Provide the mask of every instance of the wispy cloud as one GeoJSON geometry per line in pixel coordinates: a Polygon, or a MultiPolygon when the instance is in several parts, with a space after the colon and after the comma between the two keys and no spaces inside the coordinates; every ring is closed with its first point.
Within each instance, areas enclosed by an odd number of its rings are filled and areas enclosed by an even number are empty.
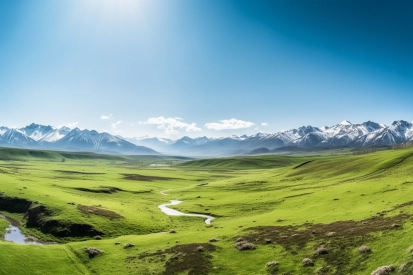
{"type": "Polygon", "coordinates": [[[261,126],[265,126],[264,127],[268,126],[268,123],[264,122],[265,123],[261,123],[261,126]]]}
{"type": "Polygon", "coordinates": [[[179,134],[179,130],[184,130],[187,132],[192,132],[201,131],[202,129],[198,127],[197,127],[196,123],[193,123],[189,124],[182,121],[184,119],[178,117],[172,118],[170,117],[166,118],[162,116],[154,118],[149,118],[148,120],[143,122],[139,122],[139,124],[158,125],[157,128],[163,130],[167,135],[179,134]]]}
{"type": "Polygon", "coordinates": [[[232,118],[228,120],[219,120],[219,122],[215,122],[207,123],[205,124],[205,128],[218,131],[222,130],[226,130],[243,129],[251,127],[255,125],[254,123],[235,119],[236,118],[232,118]]]}
{"type": "Polygon", "coordinates": [[[118,125],[122,123],[122,121],[120,120],[116,122],[111,124],[111,128],[112,130],[116,130],[118,125]]]}
{"type": "Polygon", "coordinates": [[[113,114],[108,114],[110,115],[102,115],[100,118],[103,120],[113,119],[113,117],[114,119],[113,114]]]}

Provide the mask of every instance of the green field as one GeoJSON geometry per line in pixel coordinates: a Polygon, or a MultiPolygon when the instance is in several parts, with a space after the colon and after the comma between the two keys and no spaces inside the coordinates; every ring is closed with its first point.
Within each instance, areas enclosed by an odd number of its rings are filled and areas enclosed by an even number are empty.
{"type": "MultiPolygon", "coordinates": [[[[406,264],[400,274],[413,274],[413,262],[410,250],[413,243],[413,149],[389,150],[364,155],[310,156],[257,156],[193,160],[174,157],[134,157],[12,149],[0,149],[0,212],[19,225],[22,231],[43,241],[59,243],[43,245],[22,245],[0,241],[0,274],[369,274],[380,266],[394,265],[396,274],[401,265],[406,264]],[[216,217],[209,226],[201,218],[166,216],[157,206],[170,200],[182,200],[174,208],[186,213],[210,214],[216,217]],[[252,250],[238,250],[234,246],[240,237],[257,248],[252,250]],[[91,259],[84,249],[92,247],[105,252],[91,259]],[[363,245],[370,247],[371,252],[362,253],[357,250],[363,245]],[[311,258],[313,265],[303,266],[303,258],[311,258]],[[326,254],[314,253],[321,247],[326,249],[326,254]],[[277,261],[279,265],[267,267],[267,262],[277,261]],[[125,243],[133,243],[134,247],[124,248],[125,243]],[[150,166],[150,164],[162,164],[170,166],[150,166]],[[208,242],[213,237],[218,242],[208,242]],[[173,228],[177,233],[168,233],[173,228]]],[[[0,230],[7,228],[8,223],[0,218],[0,230]]]]}

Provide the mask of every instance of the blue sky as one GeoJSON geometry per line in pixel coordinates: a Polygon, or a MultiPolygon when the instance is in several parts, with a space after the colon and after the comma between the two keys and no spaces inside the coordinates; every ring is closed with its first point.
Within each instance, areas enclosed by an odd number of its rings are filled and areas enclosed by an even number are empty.
{"type": "Polygon", "coordinates": [[[0,79],[1,125],[21,127],[33,122],[57,126],[68,125],[120,134],[128,137],[148,135],[176,138],[184,135],[195,136],[220,136],[273,132],[306,125],[323,126],[336,124],[345,119],[355,123],[371,120],[387,124],[399,119],[413,121],[412,103],[413,99],[413,5],[411,1],[355,0],[196,0],[37,0],[0,1],[0,79]]]}

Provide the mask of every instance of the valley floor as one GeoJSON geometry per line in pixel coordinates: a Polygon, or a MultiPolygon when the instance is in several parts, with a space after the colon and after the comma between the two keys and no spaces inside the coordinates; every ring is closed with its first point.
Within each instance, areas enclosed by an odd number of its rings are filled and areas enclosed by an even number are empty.
{"type": "MultiPolygon", "coordinates": [[[[379,267],[392,265],[397,274],[413,274],[412,246],[413,242],[413,149],[383,151],[364,155],[284,157],[280,156],[257,156],[198,160],[180,163],[174,160],[165,160],[172,166],[150,166],[155,160],[121,157],[77,157],[73,154],[61,161],[60,155],[0,161],[0,212],[20,227],[24,233],[46,242],[55,242],[59,244],[25,245],[0,241],[0,274],[286,274],[370,274],[379,267]],[[182,212],[211,215],[215,217],[209,226],[200,217],[168,216],[157,207],[172,200],[184,201],[172,207],[182,212]],[[101,254],[94,256],[87,253],[86,248],[96,248],[101,254]]],[[[9,222],[0,218],[0,230],[5,232],[9,222]]]]}

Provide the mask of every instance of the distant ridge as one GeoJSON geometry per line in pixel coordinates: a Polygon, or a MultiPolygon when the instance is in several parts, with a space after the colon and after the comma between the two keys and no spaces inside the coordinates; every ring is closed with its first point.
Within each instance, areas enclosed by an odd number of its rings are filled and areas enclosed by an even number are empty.
{"type": "MultiPolygon", "coordinates": [[[[304,126],[271,134],[259,133],[249,136],[236,136],[217,138],[210,138],[204,137],[196,138],[184,137],[175,141],[171,141],[165,142],[159,139],[151,138],[151,142],[154,146],[153,148],[163,153],[207,156],[220,155],[251,154],[286,152],[310,151],[345,148],[382,147],[395,145],[413,141],[413,124],[403,120],[394,121],[390,126],[369,121],[359,124],[353,124],[346,120],[343,121],[330,127],[327,126],[320,128],[312,126],[304,126]]],[[[139,138],[130,141],[138,145],[145,144],[147,138],[139,138]]]]}
{"type": "Polygon", "coordinates": [[[177,140],[144,136],[140,138],[125,138],[107,133],[100,133],[94,130],[82,130],[78,128],[72,129],[65,127],[57,128],[33,123],[23,128],[17,129],[4,127],[0,127],[0,146],[10,147],[75,151],[83,151],[118,154],[152,155],[162,153],[173,155],[200,156],[217,156],[247,154],[256,154],[313,151],[329,149],[377,147],[386,147],[413,141],[413,123],[402,120],[395,121],[389,126],[370,121],[359,124],[354,124],[345,120],[335,125],[319,128],[310,125],[270,134],[260,133],[249,136],[243,135],[218,138],[212,138],[204,137],[192,138],[185,136],[177,140]]]}
{"type": "Polygon", "coordinates": [[[102,153],[113,154],[146,155],[157,155],[159,153],[152,149],[144,146],[140,146],[129,142],[121,138],[112,135],[108,133],[99,133],[94,130],[81,130],[77,128],[73,129],[66,127],[57,128],[50,126],[41,125],[33,123],[23,128],[17,129],[4,127],[0,127],[0,146],[7,147],[21,148],[38,149],[44,149],[70,151],[82,151],[102,153]]]}

